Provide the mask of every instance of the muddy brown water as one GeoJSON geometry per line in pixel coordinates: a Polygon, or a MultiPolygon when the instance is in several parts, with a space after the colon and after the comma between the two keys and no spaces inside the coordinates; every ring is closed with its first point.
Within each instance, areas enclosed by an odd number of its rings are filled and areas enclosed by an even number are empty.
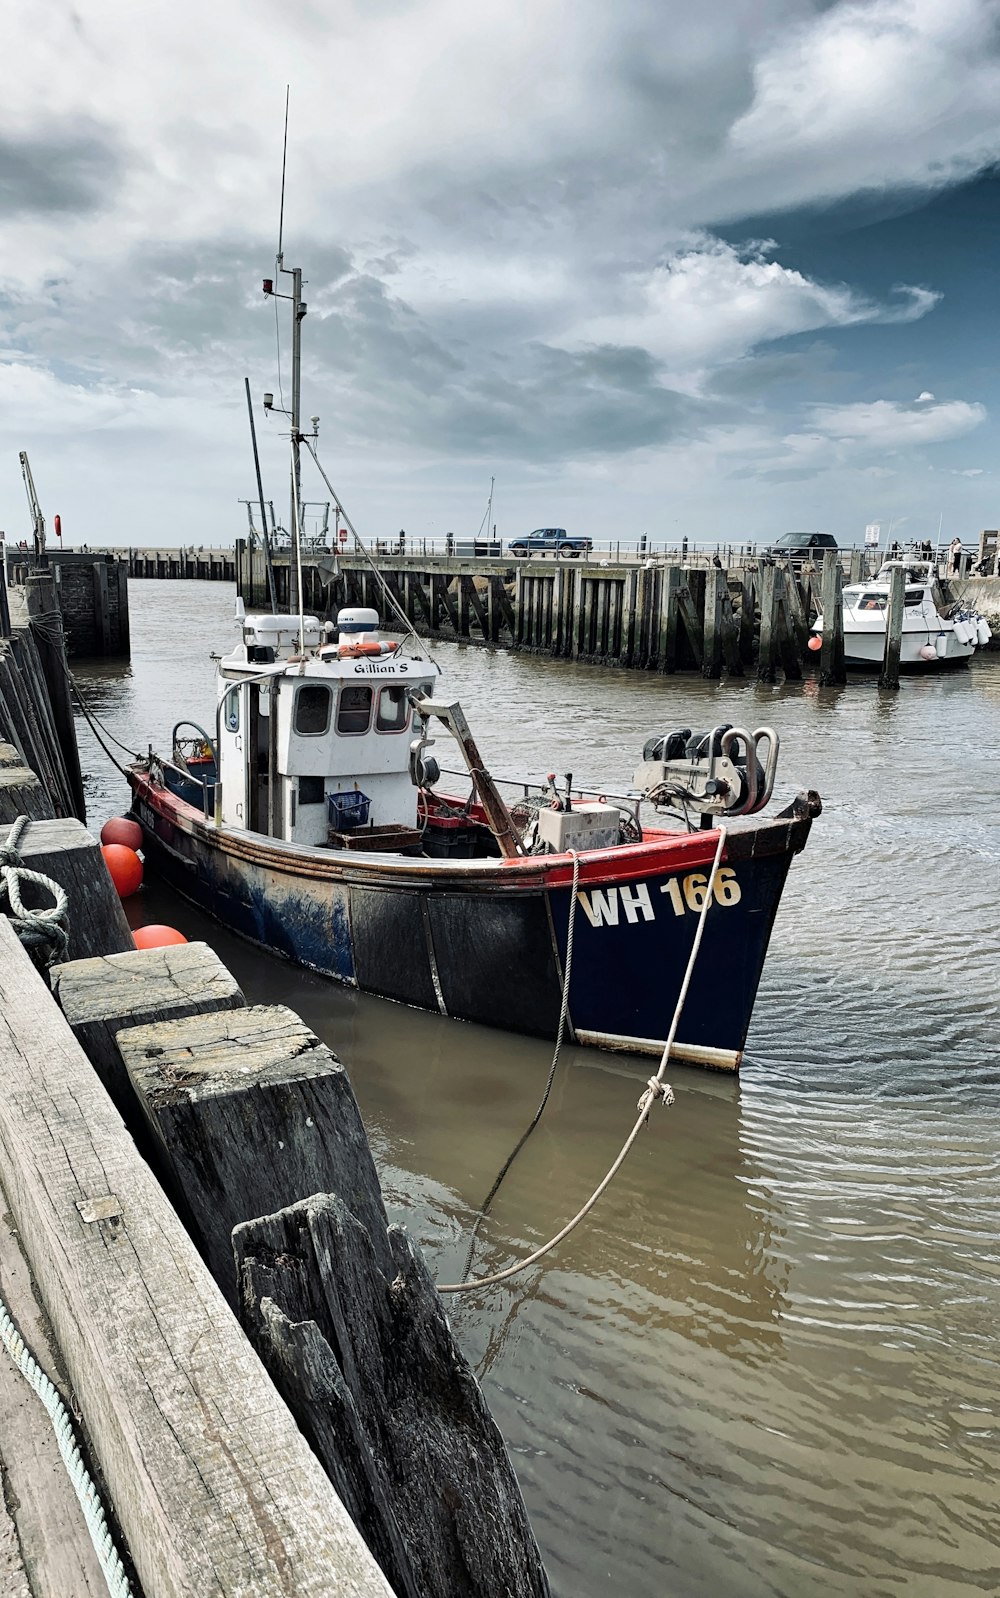
{"type": "MultiPolygon", "coordinates": [[[[861,678],[838,690],[669,680],[450,645],[436,651],[498,776],[570,771],[595,785],[622,785],[650,732],[680,725],[773,723],[783,740],[777,792],[817,786],[827,807],[788,879],[739,1082],[679,1067],[670,1072],[678,1102],[655,1117],[607,1196],[567,1244],[520,1279],[448,1307],[512,1453],[556,1594],[576,1598],[619,1592],[634,1598],[824,1598],[828,1595],[947,1598],[1000,1591],[1000,1247],[1000,1083],[996,925],[1000,895],[1000,662],[991,656],[954,675],[909,680],[891,697],[861,678]]],[[[289,1003],[346,1061],[362,1107],[392,1214],[411,1228],[440,1280],[460,1272],[475,1210],[537,1104],[549,1067],[551,1046],[363,997],[253,950],[153,883],[130,906],[135,920],[166,920],[214,945],[254,1001],[289,1003]]],[[[501,1189],[476,1251],[477,1270],[506,1266],[556,1232],[601,1178],[633,1121],[639,1078],[616,1056],[566,1048],[544,1118],[501,1189]]],[[[130,747],[165,746],[176,718],[212,723],[214,650],[230,647],[233,591],[229,584],[132,582],[132,664],[79,664],[77,674],[108,724],[130,747]]],[[[92,825],[126,808],[126,787],[81,728],[92,825]]]]}

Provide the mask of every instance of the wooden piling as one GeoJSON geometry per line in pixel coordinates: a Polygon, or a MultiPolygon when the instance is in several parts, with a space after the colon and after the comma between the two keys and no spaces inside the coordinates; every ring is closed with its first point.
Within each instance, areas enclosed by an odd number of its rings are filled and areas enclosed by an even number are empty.
{"type": "Polygon", "coordinates": [[[156,1144],[162,1170],[216,1281],[235,1307],[237,1296],[231,1237],[235,1226],[319,1192],[336,1190],[364,1224],[385,1223],[375,1171],[351,1085],[339,1061],[292,1012],[281,1006],[252,1006],[119,1031],[117,1047],[156,1144]]]}
{"type": "Polygon", "coordinates": [[[890,583],[888,611],[886,621],[886,636],[883,663],[879,679],[880,689],[899,690],[899,671],[906,574],[902,566],[893,566],[890,570],[890,583]]]}
{"type": "Polygon", "coordinates": [[[75,1035],[130,1130],[135,1131],[138,1106],[116,1039],[123,1030],[246,1006],[243,992],[216,954],[202,942],[69,961],[52,967],[49,973],[53,993],[75,1035]]]}
{"type": "Polygon", "coordinates": [[[14,1223],[21,1236],[145,1598],[195,1598],[252,1593],[255,1598],[326,1598],[333,1589],[362,1598],[392,1598],[391,1590],[130,1138],[66,1022],[5,921],[0,918],[0,1174],[14,1223]]]}
{"type": "Polygon", "coordinates": [[[423,1260],[402,1227],[362,1224],[337,1196],[322,1195],[237,1229],[235,1237],[245,1323],[255,1344],[400,1598],[548,1598],[548,1585],[507,1452],[474,1376],[457,1345],[423,1260]]]}
{"type": "Polygon", "coordinates": [[[707,573],[704,607],[704,622],[701,673],[703,677],[711,679],[720,678],[722,670],[723,595],[726,587],[725,573],[720,569],[713,567],[707,573]]]}
{"type": "Polygon", "coordinates": [[[757,681],[772,683],[776,682],[776,672],[779,620],[776,588],[777,568],[772,564],[765,564],[760,572],[760,636],[758,654],[757,681]]]}
{"type": "Polygon", "coordinates": [[[826,550],[823,555],[821,585],[821,608],[823,619],[822,645],[820,655],[820,684],[826,686],[846,683],[846,674],[843,623],[842,579],[843,575],[839,554],[834,550],[826,550]]]}

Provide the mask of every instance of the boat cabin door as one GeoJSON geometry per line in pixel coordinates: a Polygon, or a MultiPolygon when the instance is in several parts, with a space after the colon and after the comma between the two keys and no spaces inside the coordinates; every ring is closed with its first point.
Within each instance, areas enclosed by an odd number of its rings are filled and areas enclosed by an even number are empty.
{"type": "Polygon", "coordinates": [[[253,831],[266,834],[271,832],[270,822],[271,768],[270,707],[272,696],[272,683],[247,684],[248,704],[246,750],[248,799],[248,827],[253,831]]]}

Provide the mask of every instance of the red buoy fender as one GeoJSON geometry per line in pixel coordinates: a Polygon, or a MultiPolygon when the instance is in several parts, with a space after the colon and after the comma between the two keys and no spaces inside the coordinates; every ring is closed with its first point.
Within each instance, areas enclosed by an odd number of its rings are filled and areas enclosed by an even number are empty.
{"type": "Polygon", "coordinates": [[[102,845],[101,851],[116,890],[122,899],[129,897],[137,891],[143,881],[143,864],[137,853],[130,847],[117,843],[102,845]]]}
{"type": "Polygon", "coordinates": [[[150,949],[188,943],[187,938],[176,929],[163,924],[150,924],[133,930],[133,940],[137,949],[150,949]]]}
{"type": "Polygon", "coordinates": [[[141,827],[136,821],[127,818],[115,817],[108,820],[101,829],[100,840],[102,844],[116,844],[123,845],[134,851],[142,850],[143,844],[143,835],[141,827]]]}

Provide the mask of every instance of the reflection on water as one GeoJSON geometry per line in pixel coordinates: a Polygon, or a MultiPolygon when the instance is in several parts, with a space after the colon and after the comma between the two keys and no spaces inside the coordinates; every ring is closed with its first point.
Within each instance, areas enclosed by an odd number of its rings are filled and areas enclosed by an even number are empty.
{"type": "MultiPolygon", "coordinates": [[[[778,792],[818,786],[827,806],[788,882],[739,1083],[677,1067],[675,1108],[657,1111],[613,1187],[568,1243],[522,1278],[448,1308],[509,1442],[557,1594],[594,1598],[613,1585],[635,1598],[826,1598],[830,1593],[954,1598],[1000,1590],[997,1326],[1000,1286],[995,1220],[1000,1193],[995,932],[1000,840],[995,799],[1000,758],[1000,665],[988,658],[953,676],[907,680],[895,696],[859,679],[845,689],[674,681],[446,645],[437,652],[498,775],[572,770],[579,779],[617,787],[654,728],[773,723],[783,737],[778,792]]],[[[460,1273],[474,1210],[536,1107],[550,1065],[550,1047],[362,997],[261,955],[152,884],[129,909],[140,920],[167,920],[213,943],[254,1001],[290,1003],[346,1061],[359,1096],[393,1215],[407,1222],[443,1280],[460,1273]]],[[[496,1198],[476,1252],[478,1269],[500,1269],[556,1232],[597,1184],[633,1122],[638,1077],[611,1057],[565,1049],[545,1115],[496,1198]]],[[[216,584],[134,582],[132,668],[103,664],[79,672],[113,729],[137,748],[164,743],[176,718],[210,719],[214,695],[209,649],[228,645],[232,590],[216,584]]],[[[82,729],[93,823],[124,807],[124,787],[82,729]]]]}

